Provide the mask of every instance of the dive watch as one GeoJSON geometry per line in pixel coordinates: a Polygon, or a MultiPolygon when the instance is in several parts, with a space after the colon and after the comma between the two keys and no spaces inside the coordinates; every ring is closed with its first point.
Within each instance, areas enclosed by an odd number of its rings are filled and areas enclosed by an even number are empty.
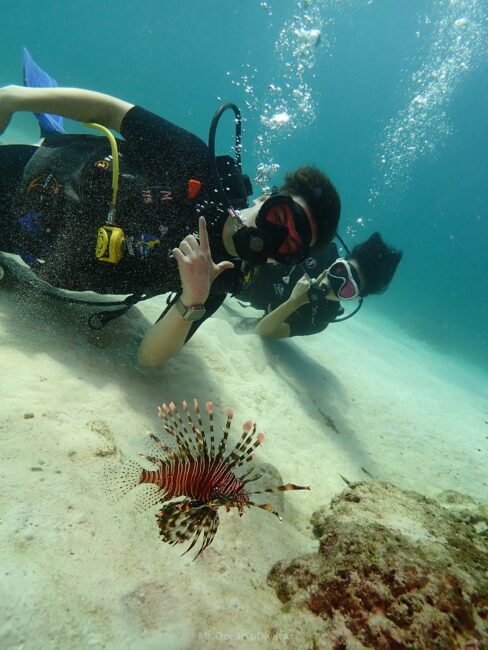
{"type": "Polygon", "coordinates": [[[202,305],[197,305],[188,307],[182,302],[181,297],[179,297],[174,304],[177,310],[185,321],[195,321],[200,319],[204,316],[206,312],[206,308],[202,305]]]}

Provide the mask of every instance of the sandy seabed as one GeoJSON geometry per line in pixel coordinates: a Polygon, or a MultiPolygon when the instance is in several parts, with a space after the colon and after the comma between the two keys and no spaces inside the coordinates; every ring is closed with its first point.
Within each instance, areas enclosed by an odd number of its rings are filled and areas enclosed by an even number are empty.
{"type": "MultiPolygon", "coordinates": [[[[231,324],[238,315],[253,315],[233,300],[207,321],[180,355],[160,369],[147,371],[135,364],[135,343],[163,309],[164,296],[146,302],[106,327],[99,339],[85,327],[84,310],[44,297],[8,272],[0,284],[0,376],[1,398],[0,441],[0,648],[42,648],[173,649],[266,647],[281,604],[266,579],[276,561],[316,550],[309,523],[311,514],[345,488],[345,482],[375,478],[431,496],[450,488],[488,502],[488,420],[487,377],[480,371],[408,337],[391,323],[375,316],[367,304],[357,317],[313,337],[266,343],[252,334],[236,334],[231,324]],[[131,457],[147,450],[145,433],[162,431],[155,409],[164,401],[213,400],[221,414],[228,405],[235,409],[232,441],[237,441],[242,423],[250,417],[267,436],[256,461],[273,465],[285,481],[311,486],[311,491],[284,494],[283,522],[256,508],[239,518],[236,512],[223,513],[215,541],[197,560],[160,541],[153,511],[143,512],[132,498],[113,503],[107,496],[104,478],[115,449],[131,457]]],[[[283,647],[295,647],[291,638],[283,638],[283,647]]]]}

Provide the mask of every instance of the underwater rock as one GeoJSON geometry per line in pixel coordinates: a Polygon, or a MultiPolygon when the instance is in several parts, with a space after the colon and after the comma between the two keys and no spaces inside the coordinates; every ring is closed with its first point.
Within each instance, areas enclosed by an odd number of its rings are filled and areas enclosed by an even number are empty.
{"type": "Polygon", "coordinates": [[[484,505],[480,504],[470,497],[451,490],[447,490],[437,495],[437,500],[447,509],[455,512],[466,523],[472,525],[477,533],[488,536],[488,505],[484,505]]]}
{"type": "Polygon", "coordinates": [[[297,648],[349,650],[363,648],[408,650],[471,648],[488,648],[488,538],[477,530],[487,510],[468,497],[452,492],[442,494],[440,501],[381,482],[359,482],[351,486],[312,516],[313,531],[319,542],[318,552],[275,565],[267,579],[284,605],[280,620],[275,621],[281,632],[288,631],[297,648]]]}

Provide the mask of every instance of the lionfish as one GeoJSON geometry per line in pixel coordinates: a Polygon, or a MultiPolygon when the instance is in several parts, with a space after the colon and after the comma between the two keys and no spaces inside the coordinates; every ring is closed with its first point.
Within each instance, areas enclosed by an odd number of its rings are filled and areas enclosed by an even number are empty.
{"type": "Polygon", "coordinates": [[[175,439],[176,449],[168,446],[153,433],[148,434],[158,448],[158,455],[139,454],[143,458],[154,465],[155,469],[148,470],[133,462],[129,462],[130,472],[120,477],[125,493],[141,484],[152,484],[158,489],[153,498],[149,499],[151,505],[161,504],[156,514],[157,522],[162,540],[172,545],[189,542],[189,546],[183,554],[189,552],[202,536],[201,546],[194,559],[210,545],[214,538],[219,524],[218,509],[223,506],[228,513],[234,507],[241,517],[245,509],[252,506],[266,510],[281,518],[270,503],[258,504],[249,498],[254,494],[310,489],[288,483],[252,492],[248,491],[249,484],[261,477],[249,463],[255,458],[255,449],[264,442],[264,433],[256,434],[256,425],[250,419],[244,423],[241,437],[230,453],[226,449],[233,416],[233,409],[226,408],[227,419],[217,446],[214,428],[214,406],[212,402],[206,402],[206,412],[208,423],[208,432],[206,432],[197,399],[193,401],[194,412],[193,416],[186,401],[182,401],[183,418],[174,403],[164,404],[158,408],[158,415],[163,421],[163,429],[175,439]]]}

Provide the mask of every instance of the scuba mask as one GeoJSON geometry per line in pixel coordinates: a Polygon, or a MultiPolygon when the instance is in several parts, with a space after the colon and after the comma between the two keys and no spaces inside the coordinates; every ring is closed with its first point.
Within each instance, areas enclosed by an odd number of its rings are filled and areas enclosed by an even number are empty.
{"type": "Polygon", "coordinates": [[[360,282],[358,274],[355,268],[346,260],[339,258],[326,271],[328,285],[313,283],[307,293],[310,304],[316,304],[321,303],[327,300],[327,295],[329,288],[339,300],[353,300],[360,297],[360,282]]]}
{"type": "Polygon", "coordinates": [[[264,264],[269,257],[282,264],[289,265],[297,264],[305,260],[308,256],[312,234],[310,224],[304,209],[288,195],[274,193],[261,205],[254,227],[243,226],[234,233],[233,240],[238,255],[244,260],[254,264],[264,264]]]}
{"type": "Polygon", "coordinates": [[[356,298],[360,295],[360,280],[357,272],[353,265],[346,260],[339,258],[331,265],[327,272],[327,278],[332,290],[337,297],[342,300],[352,300],[356,298]]]}

